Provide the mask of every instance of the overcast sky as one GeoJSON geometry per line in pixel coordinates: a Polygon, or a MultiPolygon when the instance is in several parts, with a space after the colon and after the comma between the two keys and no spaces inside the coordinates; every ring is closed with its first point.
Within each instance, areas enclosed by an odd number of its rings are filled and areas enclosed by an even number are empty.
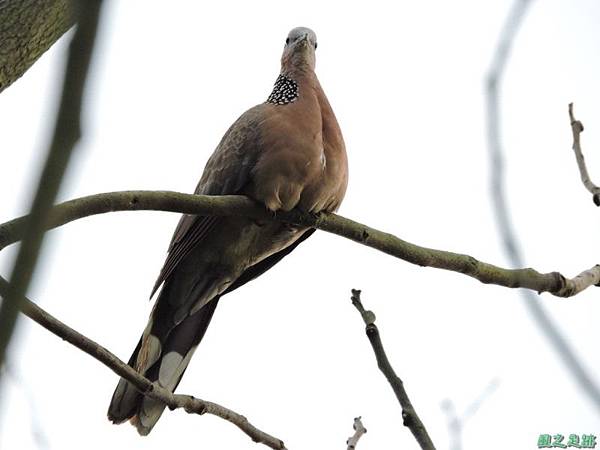
{"type": "MultiPolygon", "coordinates": [[[[341,124],[349,154],[350,182],[341,214],[421,245],[466,253],[488,262],[506,266],[489,198],[489,167],[485,133],[484,77],[511,1],[341,2],[220,1],[211,3],[107,0],[86,98],[83,136],[61,192],[62,200],[100,192],[133,189],[192,191],[212,151],[229,125],[246,109],[265,100],[279,71],[279,59],[288,30],[296,26],[310,26],[318,35],[317,73],[341,124]]],[[[582,393],[529,316],[517,291],[483,284],[459,274],[410,265],[344,239],[320,231],[269,273],[223,299],[178,391],[217,402],[245,415],[258,427],[284,440],[289,448],[344,448],[354,417],[361,414],[368,432],[359,443],[360,449],[417,448],[391,390],[378,371],[360,318],[349,301],[351,287],[362,289],[365,306],[375,311],[387,352],[439,450],[449,448],[447,417],[439,405],[449,398],[461,413],[496,379],[500,384],[464,427],[464,450],[535,449],[539,434],[600,434],[600,412],[582,393]]],[[[502,129],[507,161],[508,200],[528,265],[542,271],[558,270],[570,277],[600,261],[600,214],[581,184],[572,153],[567,104],[574,100],[577,116],[587,127],[582,139],[592,178],[600,181],[600,4],[597,0],[535,1],[522,26],[501,88],[502,129]]],[[[0,449],[163,449],[173,445],[210,449],[257,448],[242,432],[221,419],[167,411],[149,437],[141,438],[130,425],[112,426],[105,415],[118,376],[27,319],[21,320],[10,354],[10,373],[0,391],[0,449]],[[31,417],[36,417],[47,442],[41,445],[32,434],[31,417]]],[[[42,307],[127,360],[145,325],[151,306],[147,300],[178,217],[172,213],[134,212],[91,217],[50,232],[30,295],[42,307]]],[[[68,34],[0,97],[0,193],[0,222],[26,213],[52,125],[68,34]]],[[[570,300],[539,296],[593,377],[600,373],[599,341],[600,292],[593,288],[570,300]]],[[[8,275],[15,249],[5,250],[0,258],[0,273],[8,275]]]]}

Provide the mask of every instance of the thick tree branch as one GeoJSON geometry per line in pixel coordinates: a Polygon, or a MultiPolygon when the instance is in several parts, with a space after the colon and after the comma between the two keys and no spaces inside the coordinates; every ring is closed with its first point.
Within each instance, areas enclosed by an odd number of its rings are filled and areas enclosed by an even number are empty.
{"type": "Polygon", "coordinates": [[[31,212],[23,228],[23,241],[16,258],[10,278],[10,287],[0,307],[0,366],[1,366],[16,322],[20,300],[25,294],[35,269],[46,228],[47,219],[59,189],[73,150],[80,137],[80,113],[87,74],[95,39],[100,12],[101,0],[85,1],[81,0],[74,3],[76,16],[79,20],[77,30],[71,42],[65,68],[61,99],[53,135],[31,207],[31,212]]]}
{"type": "Polygon", "coordinates": [[[600,206],[600,187],[596,186],[591,180],[587,169],[584,156],[581,147],[580,140],[580,136],[584,129],[583,124],[579,121],[575,119],[573,111],[573,103],[568,104],[568,109],[573,138],[573,143],[572,148],[575,154],[576,159],[582,182],[584,186],[593,196],[593,200],[596,206],[600,206]]]}
{"type": "Polygon", "coordinates": [[[25,73],[39,57],[51,47],[74,23],[73,0],[0,0],[0,93],[25,73]]]}
{"type": "MultiPolygon", "coordinates": [[[[21,300],[21,311],[27,316],[51,332],[99,361],[121,377],[126,379],[134,385],[144,395],[163,402],[172,410],[182,408],[187,412],[201,415],[206,413],[214,415],[233,423],[251,438],[255,442],[261,443],[271,448],[281,450],[286,449],[282,441],[260,430],[254,426],[243,416],[223,406],[187,395],[174,394],[161,386],[148,380],[122,361],[107,349],[63,323],[23,296],[21,300]]],[[[0,277],[0,296],[5,297],[10,290],[9,284],[4,278],[0,277]]]]}
{"type": "MultiPolygon", "coordinates": [[[[519,28],[529,7],[534,2],[531,0],[514,0],[513,4],[499,38],[486,80],[486,114],[488,146],[490,159],[491,181],[490,192],[498,226],[501,242],[512,267],[523,267],[524,259],[516,231],[511,220],[505,190],[505,161],[501,135],[500,89],[512,46],[519,28]]],[[[573,377],[599,412],[600,410],[600,389],[582,363],[557,324],[532,292],[522,290],[522,295],[525,305],[533,320],[559,357],[565,368],[573,377]]]]}
{"type": "Polygon", "coordinates": [[[352,302],[361,315],[366,326],[366,333],[375,354],[378,366],[391,386],[401,406],[403,422],[404,426],[408,427],[423,450],[435,450],[435,447],[429,436],[428,432],[415,411],[401,380],[396,374],[387,357],[375,321],[375,314],[371,311],[365,310],[362,304],[360,296],[362,291],[352,289],[352,302]]]}
{"type": "MultiPolygon", "coordinates": [[[[570,280],[557,272],[542,274],[530,268],[520,269],[507,269],[479,261],[472,256],[422,247],[403,240],[389,233],[383,232],[335,214],[324,214],[312,215],[295,210],[288,212],[278,212],[275,217],[250,199],[242,196],[205,196],[165,191],[123,191],[92,195],[65,202],[54,207],[45,226],[49,229],[57,227],[78,219],[93,215],[116,211],[157,210],[203,215],[230,216],[244,216],[266,220],[276,220],[319,229],[347,238],[413,264],[458,272],[472,277],[484,283],[514,288],[526,288],[540,293],[547,292],[559,297],[573,296],[590,286],[600,282],[600,266],[595,266],[570,280]]],[[[0,249],[21,240],[27,216],[0,224],[0,249]]]]}

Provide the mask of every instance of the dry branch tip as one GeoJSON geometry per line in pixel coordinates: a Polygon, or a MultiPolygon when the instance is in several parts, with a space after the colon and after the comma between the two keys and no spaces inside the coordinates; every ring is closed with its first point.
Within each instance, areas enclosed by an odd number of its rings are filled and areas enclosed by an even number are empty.
{"type": "Polygon", "coordinates": [[[349,438],[348,438],[346,442],[347,446],[347,450],[354,450],[359,440],[363,434],[367,433],[367,430],[362,423],[361,416],[354,418],[353,424],[353,428],[356,432],[349,438]]]}

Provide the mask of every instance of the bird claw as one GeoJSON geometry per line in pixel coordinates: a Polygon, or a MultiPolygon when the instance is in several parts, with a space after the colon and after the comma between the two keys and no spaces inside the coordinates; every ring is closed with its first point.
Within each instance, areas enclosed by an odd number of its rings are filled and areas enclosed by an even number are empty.
{"type": "Polygon", "coordinates": [[[313,212],[308,212],[308,214],[311,219],[313,224],[316,224],[321,218],[323,214],[322,212],[317,212],[311,211],[313,212]]]}
{"type": "Polygon", "coordinates": [[[267,207],[267,212],[271,218],[276,219],[277,217],[277,210],[272,210],[267,207]]]}

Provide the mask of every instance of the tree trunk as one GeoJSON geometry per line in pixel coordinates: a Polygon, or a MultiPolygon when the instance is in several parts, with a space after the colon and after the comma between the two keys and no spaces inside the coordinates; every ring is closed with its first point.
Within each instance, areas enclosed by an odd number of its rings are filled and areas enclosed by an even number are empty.
{"type": "Polygon", "coordinates": [[[74,24],[74,15],[72,11],[72,0],[0,0],[0,93],[25,73],[37,59],[74,24]]]}

